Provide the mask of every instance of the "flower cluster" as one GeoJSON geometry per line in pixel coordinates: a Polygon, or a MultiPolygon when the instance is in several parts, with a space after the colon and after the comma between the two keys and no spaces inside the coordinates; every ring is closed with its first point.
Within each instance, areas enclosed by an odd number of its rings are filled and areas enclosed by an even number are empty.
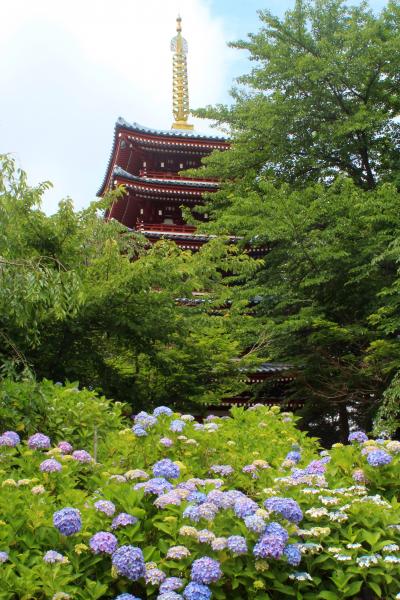
{"type": "Polygon", "coordinates": [[[53,521],[54,525],[63,535],[68,536],[78,533],[81,529],[82,525],[81,518],[81,514],[79,510],[74,508],[69,507],[65,507],[59,511],[55,512],[53,516],[53,521]]]}
{"type": "Polygon", "coordinates": [[[140,548],[129,545],[122,545],[112,554],[112,563],[118,573],[126,577],[132,581],[136,581],[145,576],[146,572],[145,564],[142,551],[140,548]]]}

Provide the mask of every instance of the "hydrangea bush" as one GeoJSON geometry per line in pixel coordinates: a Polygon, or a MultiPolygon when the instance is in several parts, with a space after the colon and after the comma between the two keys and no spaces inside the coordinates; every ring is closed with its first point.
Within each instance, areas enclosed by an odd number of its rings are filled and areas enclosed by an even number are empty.
{"type": "Polygon", "coordinates": [[[330,451],[320,449],[316,440],[296,429],[296,418],[275,408],[257,406],[249,410],[233,409],[230,417],[208,417],[203,423],[160,406],[151,415],[141,411],[128,426],[116,431],[114,426],[100,439],[97,460],[93,457],[92,448],[60,431],[59,438],[37,431],[25,437],[9,430],[0,433],[0,600],[23,598],[47,599],[186,600],[279,600],[283,598],[335,600],[345,598],[400,599],[400,521],[399,488],[400,442],[387,439],[370,440],[363,432],[353,432],[347,445],[336,444],[330,451]],[[76,452],[88,452],[90,459],[76,460],[76,452]]]}

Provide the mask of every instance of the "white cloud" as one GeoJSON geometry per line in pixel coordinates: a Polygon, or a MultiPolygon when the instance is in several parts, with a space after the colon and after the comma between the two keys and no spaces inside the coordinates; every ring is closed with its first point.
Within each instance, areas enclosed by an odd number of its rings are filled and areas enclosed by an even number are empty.
{"type": "Polygon", "coordinates": [[[56,188],[46,196],[44,209],[53,212],[60,198],[70,194],[77,207],[88,205],[100,184],[105,170],[112,141],[114,122],[119,115],[151,127],[169,128],[172,122],[171,99],[172,60],[169,48],[170,39],[175,33],[175,19],[180,9],[182,15],[183,33],[189,44],[189,86],[191,105],[195,107],[222,101],[230,84],[227,78],[234,52],[226,47],[226,40],[230,39],[221,21],[212,17],[209,3],[204,0],[116,0],[112,3],[107,0],[11,0],[3,3],[0,27],[0,77],[4,92],[0,98],[0,152],[13,152],[33,183],[47,178],[53,181],[56,188]]]}

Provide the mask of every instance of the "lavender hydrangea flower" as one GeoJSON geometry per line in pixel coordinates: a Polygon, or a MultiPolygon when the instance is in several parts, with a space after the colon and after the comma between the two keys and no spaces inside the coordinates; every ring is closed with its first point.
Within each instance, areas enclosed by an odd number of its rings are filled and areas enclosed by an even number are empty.
{"type": "Polygon", "coordinates": [[[173,415],[173,411],[168,407],[164,406],[159,406],[154,409],[153,414],[156,418],[157,417],[161,415],[171,416],[173,415]]]}
{"type": "Polygon", "coordinates": [[[173,546],[168,549],[167,554],[167,559],[181,560],[181,559],[189,557],[191,553],[190,552],[187,547],[183,546],[173,546]]]}
{"type": "Polygon", "coordinates": [[[161,495],[172,490],[174,486],[163,477],[155,477],[142,484],[136,484],[133,489],[141,489],[137,487],[142,486],[146,494],[150,494],[161,495]]]}
{"type": "Polygon", "coordinates": [[[269,535],[273,535],[281,538],[285,545],[289,538],[289,535],[286,529],[278,523],[276,522],[270,522],[266,528],[265,533],[265,534],[269,535]]]}
{"type": "Polygon", "coordinates": [[[40,464],[39,468],[41,472],[58,472],[62,470],[62,466],[60,462],[53,458],[45,460],[40,464]]]}
{"type": "Polygon", "coordinates": [[[157,596],[156,600],[183,600],[183,596],[173,591],[168,591],[163,593],[162,593],[157,596]]]}
{"type": "Polygon", "coordinates": [[[116,508],[114,504],[110,501],[104,500],[98,500],[94,505],[94,506],[96,510],[105,514],[110,517],[114,515],[116,508]]]}
{"type": "Polygon", "coordinates": [[[166,575],[162,570],[152,566],[153,567],[149,568],[146,567],[145,580],[147,584],[152,584],[150,585],[158,586],[166,579],[166,575]]]}
{"type": "Polygon", "coordinates": [[[53,523],[56,528],[60,531],[60,533],[66,536],[69,536],[79,532],[82,526],[81,519],[81,515],[79,510],[69,507],[65,507],[59,511],[55,512],[53,516],[53,523]]]}
{"type": "Polygon", "coordinates": [[[129,545],[123,545],[116,550],[112,556],[112,563],[118,573],[133,581],[136,581],[142,577],[144,577],[146,572],[143,554],[140,548],[129,545]]]}
{"type": "Polygon", "coordinates": [[[72,454],[72,458],[77,461],[83,463],[89,463],[93,460],[91,456],[87,451],[81,449],[79,450],[75,450],[72,454]]]}
{"type": "Polygon", "coordinates": [[[183,587],[184,584],[184,580],[178,577],[169,577],[164,580],[159,589],[160,593],[172,592],[179,589],[183,587]]]}
{"type": "Polygon", "coordinates": [[[264,534],[260,539],[254,547],[253,552],[257,559],[258,558],[264,559],[269,557],[277,559],[281,557],[284,551],[285,543],[281,537],[276,535],[270,534],[264,534]]]}
{"type": "Polygon", "coordinates": [[[301,453],[298,451],[292,450],[286,455],[285,460],[289,460],[294,462],[297,463],[301,460],[301,453]]]}
{"type": "Polygon", "coordinates": [[[198,505],[203,503],[207,501],[212,503],[212,501],[209,496],[202,492],[199,492],[195,490],[190,493],[187,497],[188,502],[193,502],[198,505]]]}
{"type": "Polygon", "coordinates": [[[199,508],[197,505],[188,505],[184,511],[183,512],[183,518],[187,518],[191,520],[192,522],[197,523],[198,523],[200,519],[199,508]]]}
{"type": "Polygon", "coordinates": [[[248,550],[247,545],[246,539],[242,536],[235,535],[227,538],[227,547],[233,554],[238,555],[246,554],[248,550]]]}
{"type": "Polygon", "coordinates": [[[0,551],[0,564],[8,561],[9,557],[8,553],[4,551],[0,551]]]}
{"type": "Polygon", "coordinates": [[[191,572],[191,578],[194,582],[207,585],[211,583],[216,582],[221,578],[222,572],[218,561],[208,557],[202,557],[202,558],[195,560],[192,565],[191,572]]]}
{"type": "Polygon", "coordinates": [[[69,454],[72,452],[73,448],[73,446],[67,441],[62,441],[58,443],[57,447],[61,450],[62,454],[69,454]]]}
{"type": "Polygon", "coordinates": [[[190,582],[186,587],[183,593],[184,600],[210,600],[212,595],[210,588],[205,585],[200,584],[195,582],[190,582]]]}
{"type": "Polygon", "coordinates": [[[50,550],[45,553],[43,557],[43,561],[50,564],[57,563],[63,563],[68,562],[68,559],[58,552],[53,550],[50,550]]]}
{"type": "Polygon", "coordinates": [[[367,462],[372,466],[377,467],[386,465],[392,462],[392,456],[383,450],[374,450],[370,452],[367,456],[367,462]]]}
{"type": "Polygon", "coordinates": [[[106,554],[113,554],[117,548],[118,544],[118,540],[113,534],[108,532],[100,531],[92,536],[89,541],[89,545],[92,550],[95,554],[105,553],[106,554]]]}
{"type": "Polygon", "coordinates": [[[37,433],[33,435],[28,439],[28,445],[30,449],[49,449],[51,446],[50,438],[47,436],[41,433],[37,433]]]}
{"type": "Polygon", "coordinates": [[[262,517],[255,514],[245,517],[244,521],[247,528],[251,531],[255,533],[261,534],[265,531],[266,527],[266,523],[262,517]]]}
{"type": "Polygon", "coordinates": [[[13,447],[17,446],[20,442],[20,437],[17,432],[11,431],[5,431],[0,437],[0,446],[4,446],[13,447]]]}
{"type": "Polygon", "coordinates": [[[177,479],[180,475],[180,471],[179,466],[169,459],[162,459],[154,464],[152,470],[155,477],[163,477],[166,479],[177,479]]]}
{"type": "Polygon", "coordinates": [[[300,564],[301,560],[301,553],[297,545],[295,544],[288,544],[284,549],[284,554],[286,557],[289,565],[293,566],[297,566],[300,564]]]}
{"type": "Polygon", "coordinates": [[[223,476],[227,476],[233,473],[234,471],[233,467],[230,465],[213,465],[210,467],[210,471],[219,475],[223,476]]]}
{"type": "Polygon", "coordinates": [[[236,515],[240,518],[244,518],[251,515],[255,513],[259,508],[258,504],[249,498],[245,496],[236,500],[234,504],[234,511],[236,515]]]}
{"type": "Polygon", "coordinates": [[[173,440],[167,437],[164,437],[160,439],[159,443],[163,446],[167,448],[171,447],[173,444],[173,440]]]}
{"type": "Polygon", "coordinates": [[[173,432],[180,433],[182,432],[186,425],[185,421],[179,420],[181,419],[176,419],[171,422],[170,427],[169,429],[173,432]]]}
{"type": "Polygon", "coordinates": [[[362,431],[357,431],[350,433],[348,437],[348,442],[352,443],[353,442],[362,443],[368,441],[368,436],[362,431]]]}
{"type": "Polygon", "coordinates": [[[363,470],[361,469],[355,469],[352,474],[353,480],[358,483],[366,483],[367,479],[363,470]]]}
{"type": "Polygon", "coordinates": [[[303,514],[298,503],[294,500],[290,498],[285,498],[276,496],[268,498],[264,503],[265,508],[274,512],[281,514],[287,520],[297,524],[302,520],[303,514]]]}
{"type": "Polygon", "coordinates": [[[304,473],[307,475],[322,475],[324,474],[326,470],[326,466],[323,461],[324,460],[314,460],[309,463],[309,465],[304,469],[304,473]]]}
{"type": "Polygon", "coordinates": [[[139,520],[137,518],[127,513],[119,513],[113,520],[111,526],[112,529],[116,529],[120,527],[125,527],[127,526],[136,524],[139,520]]]}

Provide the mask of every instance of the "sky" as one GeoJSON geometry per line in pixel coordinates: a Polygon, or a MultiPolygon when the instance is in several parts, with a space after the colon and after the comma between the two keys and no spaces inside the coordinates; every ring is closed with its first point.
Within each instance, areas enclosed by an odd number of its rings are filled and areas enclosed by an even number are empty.
{"type": "MultiPolygon", "coordinates": [[[[234,78],[251,68],[244,52],[228,48],[227,42],[245,37],[259,28],[257,10],[266,8],[280,16],[295,4],[292,0],[0,0],[0,79],[2,90],[0,97],[0,153],[11,153],[18,165],[28,173],[29,182],[34,185],[45,180],[53,182],[53,188],[45,195],[42,208],[49,214],[54,213],[61,198],[72,197],[76,209],[84,208],[94,199],[102,181],[111,149],[115,121],[120,116],[152,128],[169,129],[172,123],[172,55],[169,48],[171,39],[175,34],[176,14],[181,13],[183,33],[189,44],[188,62],[190,106],[196,108],[210,104],[229,103],[229,92],[234,78]]],[[[204,122],[191,119],[198,131],[211,131],[204,122]]],[[[373,0],[372,6],[380,8],[385,0],[373,0]]]]}

